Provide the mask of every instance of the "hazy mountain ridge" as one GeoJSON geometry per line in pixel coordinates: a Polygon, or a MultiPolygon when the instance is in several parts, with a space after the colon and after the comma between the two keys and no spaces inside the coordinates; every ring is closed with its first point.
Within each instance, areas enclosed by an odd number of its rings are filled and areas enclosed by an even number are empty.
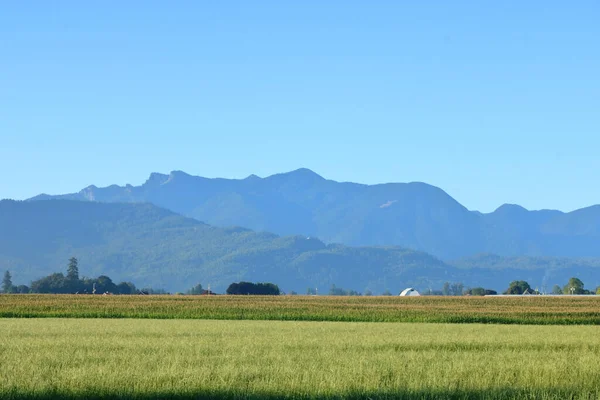
{"type": "Polygon", "coordinates": [[[217,228],[149,204],[84,202],[80,201],[53,200],[38,202],[0,201],[0,270],[11,269],[15,282],[28,284],[32,280],[56,271],[64,271],[69,257],[76,256],[80,259],[82,275],[93,276],[105,274],[116,280],[131,280],[139,286],[148,285],[175,291],[187,289],[196,283],[210,284],[214,290],[223,291],[229,283],[241,280],[276,282],[285,291],[294,290],[304,293],[307,287],[317,287],[324,294],[332,284],[349,289],[379,293],[387,289],[397,293],[409,285],[423,290],[440,288],[445,281],[462,282],[468,286],[482,286],[502,290],[514,279],[526,279],[534,285],[564,283],[571,276],[578,276],[591,287],[597,283],[600,259],[583,261],[523,258],[518,262],[498,256],[484,255],[458,261],[456,267],[425,253],[398,247],[349,247],[338,244],[327,245],[316,238],[301,236],[281,237],[270,233],[256,232],[243,228],[217,228]]]}
{"type": "Polygon", "coordinates": [[[273,232],[279,235],[299,234],[318,237],[326,243],[342,243],[353,246],[399,245],[427,252],[448,260],[480,253],[492,253],[509,256],[600,257],[600,246],[595,245],[600,241],[600,206],[594,206],[568,213],[553,210],[529,211],[517,205],[503,205],[493,212],[485,214],[468,210],[441,189],[424,183],[395,183],[368,185],[327,180],[306,168],[262,178],[252,175],[244,179],[203,178],[176,171],[166,174],[152,173],[146,182],[139,186],[126,185],[101,188],[90,186],[77,193],[57,196],[39,195],[30,200],[62,199],[107,202],[149,202],[189,217],[217,226],[243,226],[253,230],[273,232]]]}
{"type": "Polygon", "coordinates": [[[150,204],[109,203],[56,200],[41,202],[18,202],[5,200],[0,202],[0,270],[10,269],[16,282],[25,283],[53,272],[64,270],[68,257],[75,256],[80,259],[81,273],[90,276],[105,274],[116,280],[131,280],[140,286],[149,285],[175,290],[183,290],[198,282],[212,285],[213,289],[223,291],[230,282],[241,280],[277,282],[285,290],[306,291],[307,287],[319,287],[325,291],[331,284],[362,290],[367,289],[383,291],[385,282],[389,280],[389,290],[399,290],[401,285],[422,283],[423,279],[434,280],[448,269],[457,270],[427,254],[399,248],[366,248],[354,249],[339,245],[326,245],[318,239],[301,236],[280,237],[269,233],[258,233],[242,228],[216,228],[150,204]],[[439,271],[430,276],[424,270],[439,271]]]}

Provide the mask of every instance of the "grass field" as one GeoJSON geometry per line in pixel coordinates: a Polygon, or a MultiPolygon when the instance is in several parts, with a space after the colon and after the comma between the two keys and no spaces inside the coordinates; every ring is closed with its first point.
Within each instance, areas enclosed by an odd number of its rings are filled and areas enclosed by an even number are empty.
{"type": "Polygon", "coordinates": [[[416,298],[384,297],[273,296],[102,296],[80,295],[0,295],[0,318],[17,317],[122,318],[188,319],[268,320],[311,321],[396,322],[469,323],[522,324],[551,324],[558,325],[579,324],[600,325],[600,296],[564,297],[537,296],[508,298],[504,297],[430,297],[424,296],[416,298]]]}
{"type": "Polygon", "coordinates": [[[600,327],[430,324],[393,324],[313,322],[173,320],[45,319],[0,319],[0,399],[47,398],[190,398],[405,398],[600,399],[600,327]]]}

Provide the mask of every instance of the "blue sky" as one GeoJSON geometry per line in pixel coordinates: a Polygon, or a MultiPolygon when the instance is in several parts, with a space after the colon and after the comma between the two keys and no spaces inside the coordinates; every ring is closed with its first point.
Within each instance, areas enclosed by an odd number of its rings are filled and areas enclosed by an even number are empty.
{"type": "Polygon", "coordinates": [[[531,209],[552,208],[568,211],[600,202],[600,23],[600,4],[596,1],[512,1],[366,2],[343,1],[257,2],[151,2],[11,2],[0,7],[0,167],[3,173],[0,197],[22,199],[43,192],[55,194],[76,191],[88,185],[141,184],[152,171],[183,170],[196,176],[242,178],[252,173],[262,176],[306,166],[330,179],[369,183],[422,181],[441,187],[471,210],[491,211],[503,203],[517,203],[531,209]]]}

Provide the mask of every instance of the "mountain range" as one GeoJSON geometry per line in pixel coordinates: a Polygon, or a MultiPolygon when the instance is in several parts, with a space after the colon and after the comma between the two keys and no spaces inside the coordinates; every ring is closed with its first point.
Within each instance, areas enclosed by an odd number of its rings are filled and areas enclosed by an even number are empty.
{"type": "Polygon", "coordinates": [[[76,201],[18,202],[5,200],[0,202],[0,269],[11,269],[16,281],[27,282],[53,272],[63,271],[69,257],[76,256],[80,262],[80,271],[87,276],[107,275],[116,280],[130,280],[138,285],[182,291],[199,282],[221,292],[232,282],[242,280],[275,282],[287,290],[306,292],[308,287],[326,290],[333,284],[354,289],[380,291],[387,289],[400,290],[401,285],[411,284],[425,287],[436,280],[456,278],[451,275],[458,270],[427,254],[402,248],[352,248],[340,245],[327,245],[317,239],[301,236],[280,237],[269,233],[258,233],[242,228],[217,228],[149,204],[80,202],[76,201]]]}
{"type": "Polygon", "coordinates": [[[563,284],[572,276],[578,276],[591,288],[599,284],[600,259],[567,259],[522,257],[514,258],[486,255],[463,259],[451,264],[426,253],[396,246],[376,247],[350,247],[338,244],[326,244],[317,238],[297,235],[283,237],[273,234],[232,227],[228,228],[214,227],[148,203],[104,203],[92,201],[59,200],[28,202],[0,201],[0,271],[11,270],[15,284],[24,284],[54,272],[65,271],[68,259],[73,256],[79,258],[81,274],[91,277],[104,274],[116,281],[132,281],[139,286],[149,286],[175,291],[184,291],[199,282],[222,294],[229,283],[242,280],[275,282],[284,290],[306,293],[307,288],[318,288],[320,293],[326,293],[331,285],[363,292],[369,290],[377,294],[387,290],[396,293],[409,286],[423,290],[441,288],[444,282],[462,282],[468,286],[482,286],[498,290],[504,290],[511,280],[524,279],[535,285],[563,284]]]}
{"type": "Polygon", "coordinates": [[[43,194],[29,200],[63,199],[100,202],[131,203],[148,202],[180,214],[218,227],[241,226],[256,231],[286,236],[299,234],[306,237],[315,237],[327,244],[338,243],[350,246],[399,246],[429,253],[444,260],[454,260],[482,253],[490,253],[503,256],[560,257],[600,257],[600,206],[594,206],[568,213],[553,210],[529,211],[517,205],[503,205],[493,212],[486,214],[469,210],[439,188],[423,183],[396,183],[369,185],[328,180],[307,168],[262,178],[252,175],[244,179],[212,179],[189,175],[180,171],[174,171],[169,174],[152,173],[146,182],[139,186],[110,186],[102,188],[90,186],[77,193],[54,196],[43,194]]]}

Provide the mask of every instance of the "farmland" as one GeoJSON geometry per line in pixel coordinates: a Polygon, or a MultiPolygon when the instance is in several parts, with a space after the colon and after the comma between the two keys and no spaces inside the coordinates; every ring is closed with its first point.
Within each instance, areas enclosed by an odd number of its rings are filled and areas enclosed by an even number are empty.
{"type": "Polygon", "coordinates": [[[32,318],[53,317],[78,318],[126,318],[252,320],[376,322],[480,323],[565,325],[574,324],[600,325],[600,296],[558,297],[545,296],[515,297],[422,297],[416,298],[382,297],[276,296],[102,296],[80,295],[0,295],[0,317],[32,318]]]}
{"type": "Polygon", "coordinates": [[[587,399],[600,397],[600,375],[596,372],[600,359],[600,326],[531,326],[464,324],[389,324],[318,322],[102,319],[0,319],[0,382],[0,399],[47,398],[178,398],[469,398],[494,398],[587,399]]]}
{"type": "Polygon", "coordinates": [[[587,399],[600,398],[600,375],[596,374],[600,358],[600,307],[600,297],[426,297],[216,296],[0,295],[0,399],[172,398],[177,399],[273,399],[277,398],[372,399],[411,398],[587,399]]]}

